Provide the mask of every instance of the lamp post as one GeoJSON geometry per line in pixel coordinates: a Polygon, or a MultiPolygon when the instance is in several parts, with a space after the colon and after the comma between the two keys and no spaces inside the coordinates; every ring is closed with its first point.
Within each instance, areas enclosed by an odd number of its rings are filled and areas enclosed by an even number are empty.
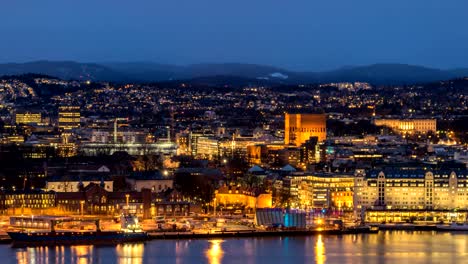
{"type": "Polygon", "coordinates": [[[216,218],[216,198],[214,198],[214,215],[216,218]]]}
{"type": "Polygon", "coordinates": [[[129,213],[129,199],[130,195],[128,194],[125,195],[126,199],[126,205],[127,213],[129,213]]]}
{"type": "Polygon", "coordinates": [[[85,201],[83,200],[80,201],[80,207],[81,215],[83,218],[84,210],[84,205],[85,201]]]}

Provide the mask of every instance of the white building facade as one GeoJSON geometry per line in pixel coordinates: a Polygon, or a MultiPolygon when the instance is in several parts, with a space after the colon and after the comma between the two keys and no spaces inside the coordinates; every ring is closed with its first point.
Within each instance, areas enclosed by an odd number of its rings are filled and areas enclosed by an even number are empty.
{"type": "Polygon", "coordinates": [[[423,210],[427,209],[434,210],[452,210],[457,209],[464,210],[468,209],[468,170],[444,170],[398,169],[396,170],[373,170],[367,171],[361,170],[357,170],[355,175],[354,192],[354,203],[355,209],[359,210],[363,208],[372,209],[402,209],[423,210]]]}

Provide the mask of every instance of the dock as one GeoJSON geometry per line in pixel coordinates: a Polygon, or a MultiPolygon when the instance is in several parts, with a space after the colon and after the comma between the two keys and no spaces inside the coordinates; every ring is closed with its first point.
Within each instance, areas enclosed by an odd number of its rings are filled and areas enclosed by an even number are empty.
{"type": "Polygon", "coordinates": [[[153,232],[149,233],[150,239],[191,239],[214,238],[244,237],[270,237],[303,236],[326,235],[343,235],[363,233],[377,233],[378,230],[363,231],[353,230],[340,230],[330,229],[328,230],[282,230],[274,231],[252,230],[213,232],[153,232]]]}

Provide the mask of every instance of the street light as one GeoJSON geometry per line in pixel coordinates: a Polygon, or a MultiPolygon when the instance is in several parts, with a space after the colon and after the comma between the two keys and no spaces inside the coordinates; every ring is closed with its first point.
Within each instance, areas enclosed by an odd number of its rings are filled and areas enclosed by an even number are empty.
{"type": "Polygon", "coordinates": [[[125,195],[126,199],[126,208],[127,206],[126,210],[127,208],[127,214],[129,211],[129,199],[130,195],[128,194],[125,195]]]}
{"type": "Polygon", "coordinates": [[[80,201],[80,207],[81,215],[83,218],[84,209],[84,205],[85,201],[83,200],[80,201]]]}
{"type": "Polygon", "coordinates": [[[214,215],[216,218],[216,198],[214,198],[214,215]]]}

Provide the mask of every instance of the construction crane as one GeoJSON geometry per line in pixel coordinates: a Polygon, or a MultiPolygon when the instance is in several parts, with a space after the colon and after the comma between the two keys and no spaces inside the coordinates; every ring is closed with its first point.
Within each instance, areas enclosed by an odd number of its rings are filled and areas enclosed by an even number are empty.
{"type": "Polygon", "coordinates": [[[118,121],[128,121],[128,118],[115,118],[114,123],[113,139],[114,143],[117,143],[117,127],[118,121]]]}

